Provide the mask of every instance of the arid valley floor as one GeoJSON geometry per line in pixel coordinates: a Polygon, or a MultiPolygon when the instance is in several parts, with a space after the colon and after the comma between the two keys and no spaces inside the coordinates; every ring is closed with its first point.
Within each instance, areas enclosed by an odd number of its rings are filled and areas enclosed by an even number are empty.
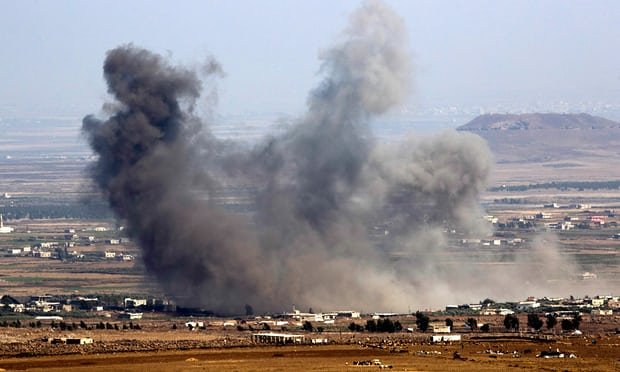
{"type": "MultiPolygon", "coordinates": [[[[301,320],[282,326],[271,326],[272,331],[304,335],[306,344],[278,346],[252,343],[251,334],[264,331],[261,320],[251,316],[217,317],[207,313],[190,315],[166,310],[142,310],[145,316],[137,321],[118,318],[125,311],[123,298],[169,299],[146,273],[141,261],[141,250],[127,237],[86,180],[85,167],[90,159],[82,153],[72,155],[20,156],[20,148],[10,148],[18,155],[0,160],[0,205],[5,224],[15,229],[9,234],[0,234],[0,293],[26,303],[30,297],[50,294],[60,301],[97,296],[101,309],[82,310],[57,308],[40,311],[11,312],[6,302],[0,316],[0,368],[8,370],[146,371],[161,370],[190,370],[285,371],[292,370],[347,371],[374,369],[391,366],[393,370],[424,371],[466,370],[479,371],[532,370],[567,371],[616,371],[620,369],[620,316],[615,308],[611,315],[594,315],[595,307],[582,308],[581,334],[543,327],[540,333],[527,328],[527,311],[519,311],[520,332],[506,331],[503,315],[484,315],[482,310],[462,309],[447,312],[448,300],[440,307],[418,305],[407,314],[392,314],[391,319],[400,321],[403,331],[391,333],[350,332],[351,321],[363,326],[373,316],[374,308],[360,309],[366,314],[360,319],[338,318],[332,325],[313,321],[314,332],[303,331],[301,320]],[[437,323],[452,317],[462,341],[429,343],[430,331],[419,331],[413,313],[419,309],[437,323]],[[490,332],[472,331],[462,325],[471,317],[490,326],[490,332]],[[93,344],[71,345],[49,341],[64,338],[92,338],[93,344]],[[36,326],[35,316],[59,316],[71,329],[59,329],[57,320],[44,319],[36,326]],[[536,356],[547,350],[559,350],[565,358],[541,358],[536,356]],[[204,321],[203,329],[188,330],[186,322],[204,321]],[[311,344],[314,338],[326,344],[311,344]],[[40,252],[50,252],[50,257],[43,257],[40,252]],[[369,360],[372,365],[355,365],[369,360]],[[222,325],[229,320],[237,326],[222,325]],[[95,327],[105,323],[106,329],[95,327]]],[[[616,188],[544,187],[510,188],[514,186],[543,184],[558,180],[595,182],[619,179],[613,158],[608,164],[592,158],[532,163],[497,163],[488,190],[480,197],[494,234],[478,239],[457,235],[450,237],[451,247],[444,259],[446,267],[475,263],[502,270],[509,258],[512,265],[539,265],[543,271],[546,263],[513,260],[528,255],[528,243],[541,234],[557,247],[558,254],[576,265],[566,278],[537,285],[547,292],[538,294],[522,282],[524,297],[495,299],[515,308],[530,295],[587,298],[599,295],[618,295],[620,280],[620,191],[616,188]]],[[[245,195],[237,190],[220,190],[221,204],[244,212],[245,195]]],[[[482,302],[483,297],[466,299],[470,303],[482,302]]],[[[545,311],[532,311],[543,317],[545,311]]]]}

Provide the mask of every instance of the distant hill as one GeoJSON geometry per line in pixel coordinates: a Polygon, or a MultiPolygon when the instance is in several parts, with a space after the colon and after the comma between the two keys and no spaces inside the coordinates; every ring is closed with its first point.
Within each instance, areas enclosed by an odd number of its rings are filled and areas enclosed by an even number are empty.
{"type": "Polygon", "coordinates": [[[571,160],[576,161],[614,159],[620,158],[620,123],[600,117],[584,114],[534,113],[528,114],[487,114],[479,116],[464,125],[460,126],[457,130],[475,133],[486,139],[498,162],[550,162],[571,160]]]}
{"type": "Polygon", "coordinates": [[[496,130],[537,130],[560,129],[575,129],[586,130],[601,129],[620,128],[620,123],[607,119],[583,113],[579,114],[537,113],[531,113],[529,114],[487,114],[476,117],[468,123],[456,129],[458,130],[467,131],[496,130]]]}

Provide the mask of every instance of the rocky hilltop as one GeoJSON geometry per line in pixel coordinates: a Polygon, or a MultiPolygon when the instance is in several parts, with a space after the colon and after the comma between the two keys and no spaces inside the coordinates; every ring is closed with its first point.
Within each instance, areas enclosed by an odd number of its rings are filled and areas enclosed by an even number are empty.
{"type": "Polygon", "coordinates": [[[597,162],[620,158],[620,123],[600,117],[584,114],[534,113],[527,114],[487,114],[476,117],[468,123],[457,128],[457,130],[472,132],[486,139],[498,163],[527,162],[539,162],[543,163],[569,160],[579,162],[596,160],[597,162]]]}

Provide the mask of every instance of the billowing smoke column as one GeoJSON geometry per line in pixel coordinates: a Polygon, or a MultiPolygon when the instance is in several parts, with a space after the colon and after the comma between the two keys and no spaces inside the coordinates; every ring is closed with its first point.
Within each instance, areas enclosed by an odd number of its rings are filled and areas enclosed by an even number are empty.
{"type": "MultiPolygon", "coordinates": [[[[471,289],[488,278],[474,266],[442,266],[449,251],[445,236],[446,228],[480,233],[478,193],[484,188],[491,162],[487,147],[480,138],[465,134],[447,133],[426,141],[409,140],[395,146],[377,146],[368,127],[369,119],[399,104],[408,95],[412,72],[403,21],[378,1],[370,1],[351,16],[350,24],[337,44],[321,53],[324,80],[309,96],[307,113],[285,133],[266,140],[249,151],[214,138],[192,110],[203,85],[194,70],[172,66],[162,57],[129,44],[109,51],[104,66],[104,77],[116,102],[114,114],[103,121],[87,115],[82,128],[98,158],[91,171],[94,180],[138,242],[147,271],[182,305],[205,307],[219,312],[240,313],[247,302],[260,311],[281,310],[295,304],[303,306],[350,306],[370,310],[404,310],[411,305],[435,305],[481,293],[471,289]],[[255,212],[252,217],[227,212],[211,200],[215,189],[234,184],[255,187],[255,212]]],[[[220,66],[212,60],[206,73],[217,74],[220,66]]]]}
{"type": "MultiPolygon", "coordinates": [[[[195,73],[189,70],[170,66],[161,57],[129,45],[109,51],[104,67],[104,75],[111,93],[121,106],[118,112],[105,121],[100,121],[91,116],[84,118],[83,126],[92,147],[100,157],[92,170],[93,178],[107,196],[111,206],[118,216],[127,221],[129,230],[134,234],[144,253],[143,258],[148,271],[154,275],[169,293],[178,295],[184,304],[198,306],[208,297],[208,304],[216,309],[239,308],[244,301],[252,300],[260,306],[262,297],[255,299],[253,294],[265,290],[265,278],[261,271],[269,268],[261,264],[255,236],[244,231],[244,221],[213,206],[208,201],[192,197],[192,189],[210,186],[214,183],[195,161],[201,159],[201,149],[196,146],[195,129],[201,123],[191,115],[191,107],[200,92],[200,83],[195,73]],[[183,103],[190,109],[182,109],[183,103]]],[[[208,138],[200,142],[217,151],[218,144],[208,138]]]]}

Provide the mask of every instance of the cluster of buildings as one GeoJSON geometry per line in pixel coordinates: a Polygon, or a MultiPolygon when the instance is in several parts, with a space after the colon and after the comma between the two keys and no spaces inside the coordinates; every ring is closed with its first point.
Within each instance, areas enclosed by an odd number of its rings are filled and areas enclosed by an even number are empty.
{"type": "Polygon", "coordinates": [[[136,256],[122,252],[108,250],[103,252],[81,253],[75,250],[69,250],[69,248],[73,248],[75,244],[64,242],[42,242],[34,245],[30,245],[19,247],[11,247],[3,249],[4,256],[21,257],[32,257],[52,259],[71,259],[75,260],[94,259],[114,259],[120,261],[133,261],[136,256]]]}
{"type": "Polygon", "coordinates": [[[561,206],[556,203],[543,204],[543,209],[564,209],[577,210],[578,212],[572,214],[557,212],[550,212],[546,210],[530,215],[509,218],[505,222],[501,222],[498,217],[491,215],[484,216],[484,219],[497,227],[501,229],[531,229],[537,226],[537,222],[544,222],[544,226],[548,229],[561,230],[571,230],[575,228],[584,229],[597,229],[605,227],[618,227],[618,222],[614,220],[609,220],[616,217],[614,209],[608,209],[596,211],[591,211],[591,205],[587,204],[574,204],[565,206],[561,206]]]}
{"type": "MultiPolygon", "coordinates": [[[[124,318],[124,314],[142,314],[139,312],[148,310],[153,311],[173,311],[177,308],[171,300],[153,297],[136,299],[132,298],[126,298],[120,303],[103,302],[99,297],[75,296],[70,297],[49,295],[33,296],[22,299],[18,299],[9,295],[5,295],[0,298],[0,311],[20,313],[28,312],[37,313],[64,313],[84,311],[104,311],[108,310],[121,311],[120,318],[124,318]]],[[[127,316],[128,319],[139,319],[139,318],[127,316]]]]}
{"type": "Polygon", "coordinates": [[[292,312],[286,312],[272,316],[256,317],[257,324],[263,326],[286,326],[290,325],[301,326],[304,322],[321,323],[326,325],[335,324],[336,319],[361,319],[361,314],[359,311],[347,310],[334,311],[318,313],[308,312],[302,312],[294,307],[292,312]]]}
{"type": "Polygon", "coordinates": [[[0,298],[0,311],[8,311],[20,313],[27,312],[45,313],[54,312],[70,312],[78,310],[102,311],[103,307],[97,298],[91,298],[79,296],[66,299],[60,299],[52,295],[32,296],[25,301],[20,301],[9,295],[5,295],[0,298]]]}
{"type": "Polygon", "coordinates": [[[518,302],[498,303],[490,301],[485,303],[473,304],[451,305],[446,306],[445,311],[451,313],[466,313],[480,315],[506,315],[513,314],[517,312],[542,312],[560,315],[564,314],[587,313],[594,315],[612,315],[616,312],[620,312],[620,296],[614,296],[609,295],[602,296],[579,298],[550,298],[546,297],[538,299],[534,297],[530,297],[523,301],[518,302]]]}

